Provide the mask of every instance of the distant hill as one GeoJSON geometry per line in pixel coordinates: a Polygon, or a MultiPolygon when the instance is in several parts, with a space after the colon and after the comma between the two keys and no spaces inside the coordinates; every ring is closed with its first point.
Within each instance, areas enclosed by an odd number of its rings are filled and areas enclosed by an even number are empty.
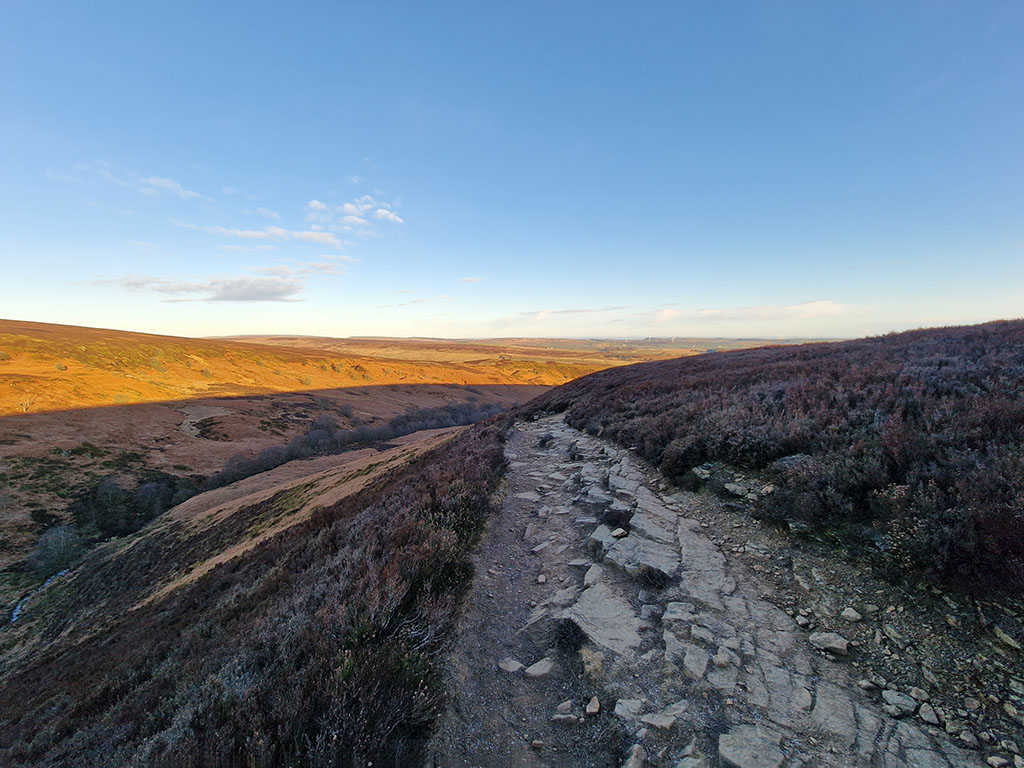
{"type": "MultiPolygon", "coordinates": [[[[84,407],[187,400],[202,398],[332,389],[346,387],[395,384],[524,385],[554,386],[601,368],[626,362],[589,351],[580,355],[566,350],[557,356],[448,342],[427,347],[399,341],[347,345],[339,349],[307,339],[284,340],[272,345],[235,340],[195,339],[0,319],[0,414],[33,413],[84,407]]],[[[663,353],[629,359],[658,359],[663,353]]]]}
{"type": "Polygon", "coordinates": [[[592,374],[542,395],[528,406],[533,411],[565,411],[569,424],[633,448],[675,482],[695,486],[701,479],[692,470],[713,461],[762,472],[777,488],[757,504],[761,516],[823,533],[884,557],[888,565],[925,571],[939,578],[989,586],[1024,587],[1024,321],[1006,321],[966,327],[930,329],[846,342],[730,352],[726,354],[640,364],[592,374]]]}

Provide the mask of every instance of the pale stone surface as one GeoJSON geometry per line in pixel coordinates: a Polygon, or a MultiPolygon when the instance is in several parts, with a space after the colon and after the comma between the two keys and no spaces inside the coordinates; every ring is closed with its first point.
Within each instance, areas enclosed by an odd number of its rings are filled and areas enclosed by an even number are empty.
{"type": "Polygon", "coordinates": [[[844,656],[848,654],[848,641],[836,633],[828,632],[826,633],[812,633],[809,637],[809,642],[816,648],[827,652],[836,655],[844,656]]]}
{"type": "MultiPolygon", "coordinates": [[[[774,768],[804,765],[819,768],[976,768],[987,755],[960,747],[997,749],[998,741],[981,742],[970,729],[970,716],[953,719],[961,701],[948,702],[935,690],[950,721],[944,720],[921,690],[879,692],[886,681],[866,680],[862,690],[855,675],[872,677],[854,664],[834,664],[814,649],[833,654],[849,653],[851,643],[831,629],[844,622],[855,639],[865,642],[871,630],[855,626],[867,616],[879,623],[879,642],[893,653],[905,653],[912,643],[880,618],[885,608],[850,602],[821,603],[820,594],[830,575],[812,567],[793,573],[808,593],[791,617],[772,604],[760,574],[773,565],[773,553],[733,528],[719,530],[700,516],[709,500],[659,486],[627,451],[567,428],[558,417],[544,417],[533,423],[521,423],[520,451],[510,453],[510,485],[542,491],[544,509],[525,499],[513,499],[521,513],[512,539],[524,551],[551,540],[519,577],[528,588],[524,598],[538,600],[526,627],[509,633],[510,638],[533,626],[530,649],[508,647],[484,658],[507,658],[516,675],[542,674],[530,683],[488,668],[516,702],[543,695],[544,704],[509,721],[521,734],[520,744],[533,758],[531,715],[543,723],[543,764],[558,764],[563,738],[577,738],[601,716],[601,701],[587,697],[556,712],[558,729],[550,721],[553,705],[566,695],[553,655],[524,670],[512,656],[537,658],[551,640],[550,629],[538,622],[572,620],[586,638],[580,654],[586,681],[620,698],[604,706],[628,722],[619,724],[634,738],[625,764],[686,768],[774,768]],[[616,540],[612,527],[586,515],[579,502],[606,499],[607,519],[630,529],[628,535],[616,540]],[[541,455],[534,456],[537,438],[550,430],[555,440],[541,455]],[[532,539],[522,539],[524,504],[533,523],[532,539]],[[583,461],[552,462],[552,456],[567,456],[571,444],[583,461]],[[547,489],[536,484],[551,478],[554,469],[565,478],[547,489]],[[533,585],[541,571],[554,595],[533,585]],[[566,516],[545,515],[544,510],[565,510],[566,516]]],[[[506,712],[475,712],[478,723],[500,720],[506,712]]],[[[516,577],[514,558],[501,566],[502,581],[516,577]]],[[[1017,657],[1011,645],[994,636],[1005,654],[1017,657]]]]}
{"type": "Polygon", "coordinates": [[[566,610],[563,617],[574,621],[586,635],[591,642],[620,654],[628,653],[638,648],[641,644],[639,619],[628,602],[603,582],[599,582],[584,590],[576,602],[566,610]]]}
{"type": "Polygon", "coordinates": [[[636,744],[630,748],[626,761],[622,764],[622,768],[643,768],[646,762],[647,754],[646,750],[642,745],[636,744]]]}
{"type": "Polygon", "coordinates": [[[552,673],[556,667],[556,662],[551,657],[546,657],[526,668],[524,671],[525,676],[532,679],[544,677],[552,673]]]}
{"type": "Polygon", "coordinates": [[[499,669],[509,673],[515,673],[524,669],[524,665],[515,659],[510,657],[507,657],[498,662],[499,669]]]}
{"type": "Polygon", "coordinates": [[[776,735],[752,725],[738,725],[719,737],[718,753],[723,764],[735,768],[781,768],[785,759],[784,755],[778,745],[780,740],[776,735]]]}
{"type": "Polygon", "coordinates": [[[614,713],[616,716],[627,719],[638,719],[640,711],[644,708],[644,701],[641,699],[618,699],[615,704],[614,713]]]}

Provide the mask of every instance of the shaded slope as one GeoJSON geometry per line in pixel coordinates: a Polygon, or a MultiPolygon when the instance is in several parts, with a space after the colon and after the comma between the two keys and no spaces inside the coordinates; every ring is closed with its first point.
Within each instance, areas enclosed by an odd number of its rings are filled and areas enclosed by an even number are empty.
{"type": "Polygon", "coordinates": [[[0,708],[0,762],[13,765],[335,765],[411,763],[439,704],[436,662],[471,570],[467,559],[503,471],[502,429],[484,425],[371,479],[365,486],[302,519],[317,489],[299,481],[264,498],[259,491],[223,520],[217,510],[172,512],[168,527],[203,528],[181,551],[168,543],[171,532],[146,529],[126,547],[93,553],[77,570],[50,586],[26,613],[25,621],[0,635],[5,655],[0,708]],[[124,610],[184,563],[202,561],[249,537],[254,522],[280,504],[286,495],[294,523],[133,610],[124,610]]]}

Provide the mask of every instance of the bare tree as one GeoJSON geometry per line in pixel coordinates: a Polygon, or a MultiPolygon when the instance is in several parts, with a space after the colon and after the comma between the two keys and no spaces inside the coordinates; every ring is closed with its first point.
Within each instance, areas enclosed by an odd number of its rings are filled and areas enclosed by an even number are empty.
{"type": "Polygon", "coordinates": [[[35,403],[38,397],[37,392],[25,392],[19,402],[19,405],[23,413],[28,413],[35,403]]]}
{"type": "Polygon", "coordinates": [[[35,549],[29,559],[30,566],[40,577],[47,576],[70,566],[82,553],[82,540],[73,525],[63,524],[49,529],[40,536],[35,549]]]}

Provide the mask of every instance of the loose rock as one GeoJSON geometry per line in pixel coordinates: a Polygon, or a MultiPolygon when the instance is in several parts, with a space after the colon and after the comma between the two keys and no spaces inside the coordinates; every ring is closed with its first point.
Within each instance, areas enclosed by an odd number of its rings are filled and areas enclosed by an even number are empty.
{"type": "Polygon", "coordinates": [[[809,637],[809,642],[816,648],[830,653],[834,655],[847,656],[849,643],[846,639],[836,633],[829,632],[827,633],[812,633],[809,637]]]}
{"type": "Polygon", "coordinates": [[[850,622],[860,622],[863,618],[861,614],[852,607],[847,607],[841,612],[840,617],[844,620],[850,622]]]}
{"type": "Polygon", "coordinates": [[[507,657],[498,662],[498,667],[502,670],[508,673],[515,673],[525,668],[523,664],[511,657],[507,657]]]}
{"type": "Polygon", "coordinates": [[[556,665],[554,659],[547,657],[526,668],[523,674],[528,678],[534,679],[544,677],[554,671],[556,665]]]}

